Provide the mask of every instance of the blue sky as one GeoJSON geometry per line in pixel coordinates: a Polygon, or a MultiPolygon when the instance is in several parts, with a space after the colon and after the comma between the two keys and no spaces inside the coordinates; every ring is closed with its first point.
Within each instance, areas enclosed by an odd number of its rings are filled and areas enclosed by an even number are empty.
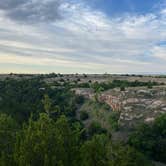
{"type": "Polygon", "coordinates": [[[96,9],[101,10],[107,14],[111,16],[120,16],[121,14],[128,13],[139,13],[144,14],[150,12],[152,12],[157,5],[163,2],[161,1],[163,0],[93,0],[89,1],[87,0],[87,3],[92,7],[96,9]]]}
{"type": "Polygon", "coordinates": [[[158,73],[166,73],[166,0],[0,0],[0,73],[8,73],[12,72],[21,73],[47,73],[51,72],[70,73],[158,73]]]}

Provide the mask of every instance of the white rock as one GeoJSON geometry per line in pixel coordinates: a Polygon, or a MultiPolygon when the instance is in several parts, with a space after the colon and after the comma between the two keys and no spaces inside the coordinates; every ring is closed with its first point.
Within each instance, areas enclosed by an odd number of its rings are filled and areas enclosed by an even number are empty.
{"type": "Polygon", "coordinates": [[[153,117],[148,117],[150,118],[146,118],[145,121],[146,122],[151,122],[155,120],[155,118],[153,117]]]}

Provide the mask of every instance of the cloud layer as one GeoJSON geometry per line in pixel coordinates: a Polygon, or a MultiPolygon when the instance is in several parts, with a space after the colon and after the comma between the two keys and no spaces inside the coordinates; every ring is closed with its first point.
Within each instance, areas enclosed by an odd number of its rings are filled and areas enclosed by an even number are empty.
{"type": "Polygon", "coordinates": [[[0,68],[1,73],[9,70],[19,72],[19,70],[25,72],[52,72],[50,71],[69,73],[77,72],[86,73],[101,73],[105,72],[114,73],[153,73],[166,72],[166,9],[165,5],[159,5],[156,11],[142,15],[143,14],[130,14],[130,13],[113,18],[105,14],[104,12],[90,8],[84,1],[45,0],[32,0],[28,1],[22,0],[2,0],[0,3],[0,64],[4,64],[0,68]]]}
{"type": "Polygon", "coordinates": [[[43,22],[47,22],[56,20],[61,18],[60,9],[62,2],[62,0],[21,0],[3,0],[1,1],[0,2],[0,9],[5,11],[5,15],[9,18],[13,20],[19,21],[27,23],[43,22]]]}

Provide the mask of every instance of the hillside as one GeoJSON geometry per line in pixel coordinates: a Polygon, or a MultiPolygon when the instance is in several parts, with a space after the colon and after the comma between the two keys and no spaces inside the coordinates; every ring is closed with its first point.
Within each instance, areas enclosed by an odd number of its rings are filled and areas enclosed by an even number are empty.
{"type": "MultiPolygon", "coordinates": [[[[140,162],[145,166],[159,165],[165,163],[166,145],[165,143],[166,139],[165,131],[166,125],[166,88],[164,83],[158,82],[136,80],[132,81],[123,79],[119,81],[119,77],[126,78],[123,76],[117,76],[117,79],[111,81],[97,82],[97,80],[85,82],[77,81],[66,79],[70,75],[16,75],[11,75],[1,76],[0,88],[0,165],[6,166],[11,165],[21,166],[27,164],[31,165],[52,166],[56,165],[73,166],[77,165],[86,166],[90,166],[95,164],[98,166],[125,166],[132,165],[139,166],[140,162]],[[54,77],[60,79],[56,81],[48,81],[49,79],[54,80],[54,77]]],[[[81,77],[95,79],[94,75],[84,75],[81,77]]],[[[79,75],[73,75],[73,79],[77,78],[79,75]]],[[[103,75],[102,78],[111,77],[103,75]]]]}

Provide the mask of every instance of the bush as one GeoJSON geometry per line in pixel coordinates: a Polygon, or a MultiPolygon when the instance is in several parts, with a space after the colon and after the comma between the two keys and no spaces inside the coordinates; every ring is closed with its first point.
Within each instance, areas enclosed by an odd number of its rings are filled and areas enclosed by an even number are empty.
{"type": "Polygon", "coordinates": [[[153,86],[149,84],[147,87],[148,89],[152,89],[153,87],[153,86]]]}
{"type": "Polygon", "coordinates": [[[88,130],[89,136],[93,136],[94,134],[98,134],[107,133],[107,130],[101,127],[100,123],[96,122],[92,122],[90,125],[88,130]]]}
{"type": "Polygon", "coordinates": [[[129,144],[152,159],[158,161],[165,163],[166,163],[166,114],[165,114],[156,119],[153,124],[149,125],[147,124],[143,124],[137,128],[135,132],[133,132],[129,138],[129,144]]]}
{"type": "Polygon", "coordinates": [[[80,118],[81,120],[85,120],[89,118],[89,116],[87,112],[85,111],[81,111],[80,114],[80,118]]]}
{"type": "Polygon", "coordinates": [[[109,161],[109,165],[114,166],[141,166],[139,165],[144,166],[154,166],[143,154],[137,151],[133,148],[129,146],[115,145],[114,144],[113,148],[111,156],[112,156],[112,160],[109,161]]]}
{"type": "Polygon", "coordinates": [[[120,89],[121,91],[125,91],[125,86],[121,86],[120,89]]]}
{"type": "Polygon", "coordinates": [[[79,104],[83,104],[85,99],[84,98],[83,96],[77,96],[76,99],[76,103],[79,104]]]}
{"type": "Polygon", "coordinates": [[[120,114],[119,112],[114,112],[116,111],[112,112],[109,118],[110,126],[111,124],[111,129],[116,131],[117,129],[118,131],[119,126],[118,122],[120,114]]]}

